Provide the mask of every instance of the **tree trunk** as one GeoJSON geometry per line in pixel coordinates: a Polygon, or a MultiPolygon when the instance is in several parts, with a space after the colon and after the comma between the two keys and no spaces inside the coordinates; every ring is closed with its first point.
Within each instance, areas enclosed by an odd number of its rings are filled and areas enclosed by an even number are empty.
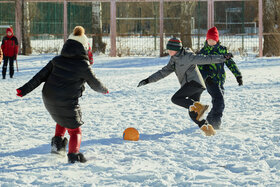
{"type": "Polygon", "coordinates": [[[264,35],[264,47],[263,52],[264,56],[280,56],[280,34],[279,36],[280,30],[280,4],[279,0],[264,0],[264,4],[263,11],[264,9],[263,19],[264,33],[269,33],[269,35],[264,35]]]}
{"type": "Polygon", "coordinates": [[[182,45],[185,47],[187,47],[192,48],[191,31],[192,28],[190,27],[192,26],[191,19],[196,6],[197,2],[181,2],[181,25],[180,29],[182,45]]]}
{"type": "Polygon", "coordinates": [[[29,7],[29,3],[27,2],[23,2],[22,5],[22,10],[23,14],[22,19],[22,54],[25,55],[30,55],[32,52],[31,44],[30,39],[30,22],[29,7]]]}
{"type": "Polygon", "coordinates": [[[102,18],[101,20],[102,15],[101,15],[102,13],[101,8],[102,10],[101,3],[102,2],[92,2],[92,22],[93,34],[94,34],[92,37],[93,41],[92,46],[93,52],[100,53],[100,52],[105,53],[106,45],[106,43],[102,42],[102,18]]]}

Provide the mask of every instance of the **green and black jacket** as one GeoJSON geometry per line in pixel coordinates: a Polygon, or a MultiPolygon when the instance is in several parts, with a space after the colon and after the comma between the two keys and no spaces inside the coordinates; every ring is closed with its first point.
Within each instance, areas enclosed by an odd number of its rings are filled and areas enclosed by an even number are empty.
{"type": "MultiPolygon", "coordinates": [[[[202,75],[204,80],[208,79],[206,78],[211,78],[214,83],[221,85],[223,85],[225,81],[226,77],[226,73],[224,67],[224,63],[228,67],[235,77],[241,76],[241,73],[238,68],[235,62],[231,59],[229,59],[222,63],[214,64],[202,65],[198,65],[198,67],[202,75]]],[[[223,55],[227,53],[229,53],[228,52],[227,48],[219,44],[221,43],[219,42],[214,46],[209,46],[206,40],[204,47],[198,52],[199,54],[208,55],[223,55]]]]}

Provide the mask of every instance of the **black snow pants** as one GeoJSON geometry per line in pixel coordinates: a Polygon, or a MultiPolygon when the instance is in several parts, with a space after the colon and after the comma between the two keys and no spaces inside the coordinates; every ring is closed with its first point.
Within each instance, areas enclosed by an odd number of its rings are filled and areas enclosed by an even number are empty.
{"type": "Polygon", "coordinates": [[[13,78],[14,72],[14,57],[10,57],[4,56],[3,60],[4,58],[4,61],[2,71],[2,76],[4,80],[6,76],[6,74],[8,63],[9,60],[9,70],[10,78],[13,78]]]}
{"type": "Polygon", "coordinates": [[[210,95],[211,95],[212,99],[212,108],[210,112],[208,113],[207,120],[213,127],[218,128],[221,126],[221,120],[225,106],[224,97],[224,89],[223,85],[218,85],[220,84],[215,83],[209,78],[208,78],[205,83],[206,83],[207,90],[210,95]]]}
{"type": "MultiPolygon", "coordinates": [[[[174,104],[178,105],[187,109],[196,101],[200,101],[200,97],[202,93],[205,89],[203,86],[198,83],[194,81],[191,81],[182,86],[172,97],[171,100],[174,104]]],[[[199,121],[197,120],[196,119],[197,114],[194,112],[189,112],[189,115],[194,122],[200,127],[204,124],[205,124],[206,120],[199,121]]]]}

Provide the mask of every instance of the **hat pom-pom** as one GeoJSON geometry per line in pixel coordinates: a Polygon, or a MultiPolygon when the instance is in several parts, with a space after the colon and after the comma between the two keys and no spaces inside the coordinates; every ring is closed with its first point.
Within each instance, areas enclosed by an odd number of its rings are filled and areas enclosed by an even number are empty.
{"type": "Polygon", "coordinates": [[[76,26],[73,31],[73,35],[76,36],[81,36],[85,34],[85,31],[83,27],[81,26],[76,26]]]}

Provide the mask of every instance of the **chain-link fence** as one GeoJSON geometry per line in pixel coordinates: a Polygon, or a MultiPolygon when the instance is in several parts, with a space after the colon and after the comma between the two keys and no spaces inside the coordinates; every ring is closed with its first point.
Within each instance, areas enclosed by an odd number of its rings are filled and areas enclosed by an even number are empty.
{"type": "MultiPolygon", "coordinates": [[[[151,56],[155,56],[159,55],[160,45],[160,23],[159,2],[140,2],[117,2],[116,5],[116,52],[118,56],[144,55],[151,56]]],[[[243,55],[258,55],[259,46],[258,29],[258,1],[218,1],[214,3],[214,24],[219,30],[221,43],[227,47],[232,53],[243,55]]],[[[208,10],[207,1],[185,1],[173,2],[164,2],[163,21],[163,46],[165,50],[165,45],[170,37],[175,36],[181,38],[191,38],[186,47],[190,47],[195,51],[199,50],[204,44],[206,37],[207,30],[208,10]],[[185,28],[181,27],[185,24],[185,28]]],[[[55,2],[27,2],[28,11],[24,16],[29,25],[31,45],[33,53],[59,53],[64,42],[64,4],[55,2]]],[[[81,25],[86,29],[86,33],[92,42],[91,37],[96,35],[93,31],[93,6],[92,2],[87,1],[85,2],[67,2],[67,34],[69,34],[76,25],[81,25]]],[[[109,54],[111,49],[110,31],[111,17],[110,2],[102,2],[100,4],[100,18],[102,25],[101,31],[102,40],[107,44],[105,54],[109,54]]],[[[15,3],[9,3],[0,3],[0,25],[15,25],[15,3]]],[[[0,28],[0,35],[2,38],[5,34],[5,30],[0,28]]]]}

